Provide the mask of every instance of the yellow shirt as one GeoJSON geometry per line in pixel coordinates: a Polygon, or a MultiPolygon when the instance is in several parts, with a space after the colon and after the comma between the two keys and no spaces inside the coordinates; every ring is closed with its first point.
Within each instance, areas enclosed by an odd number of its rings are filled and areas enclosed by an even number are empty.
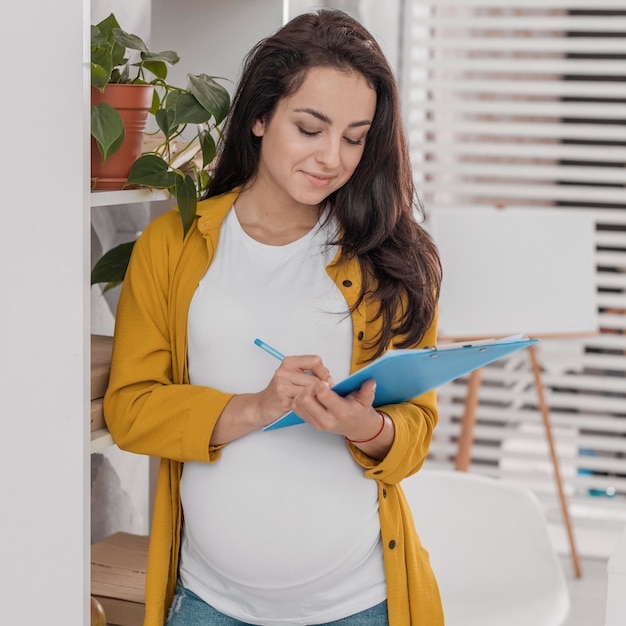
{"type": "MultiPolygon", "coordinates": [[[[161,458],[152,525],[146,591],[146,626],[163,626],[177,578],[182,516],[179,486],[184,461],[214,462],[219,458],[222,446],[209,446],[212,429],[232,395],[213,389],[189,384],[187,368],[187,314],[194,291],[214,256],[222,220],[235,202],[237,190],[198,204],[197,218],[183,243],[180,216],[173,210],[153,221],[136,242],[118,304],[110,381],[104,401],[105,420],[116,443],[122,449],[161,458]]],[[[364,469],[365,475],[378,483],[380,521],[387,583],[389,626],[441,626],[444,621],[438,589],[426,552],[416,534],[411,513],[399,483],[423,465],[437,420],[436,392],[432,391],[410,402],[380,407],[393,420],[396,439],[384,460],[377,462],[346,441],[354,458],[364,469]]],[[[368,355],[364,347],[379,332],[380,321],[374,322],[366,301],[352,315],[354,333],[351,371],[361,368],[368,355]]],[[[326,269],[351,307],[356,301],[360,288],[360,272],[357,260],[346,261],[336,258],[326,269]]],[[[420,346],[436,344],[436,321],[428,330],[420,346]]]]}

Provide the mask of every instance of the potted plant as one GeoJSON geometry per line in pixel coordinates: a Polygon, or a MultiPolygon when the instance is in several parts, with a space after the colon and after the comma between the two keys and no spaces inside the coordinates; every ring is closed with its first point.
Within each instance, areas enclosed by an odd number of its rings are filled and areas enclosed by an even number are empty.
{"type": "Polygon", "coordinates": [[[131,165],[141,152],[148,111],[156,112],[159,107],[159,92],[155,91],[155,83],[166,85],[167,67],[180,61],[178,55],[171,51],[151,53],[139,36],[123,32],[114,14],[110,14],[106,19],[91,27],[91,118],[92,152],[91,164],[93,187],[97,189],[121,189],[125,183],[131,165]],[[137,61],[132,64],[129,52],[133,53],[137,61]],[[148,72],[154,77],[149,81],[148,72]]]}
{"type": "MultiPolygon", "coordinates": [[[[137,186],[168,190],[174,197],[180,213],[184,236],[193,222],[197,202],[206,188],[209,179],[208,168],[215,157],[216,147],[213,133],[218,133],[230,107],[230,95],[212,76],[188,74],[188,83],[185,89],[166,83],[167,64],[172,65],[180,60],[173,51],[151,53],[140,38],[120,29],[115,16],[111,15],[92,28],[92,84],[96,90],[104,89],[113,84],[147,85],[152,88],[152,102],[147,114],[153,116],[157,130],[153,136],[159,139],[154,148],[135,157],[122,187],[137,186]],[[126,55],[128,49],[139,53],[139,59],[131,64],[126,55]],[[145,76],[146,70],[155,76],[148,84],[145,76]]],[[[119,120],[108,106],[92,104],[92,135],[103,156],[110,158],[124,138],[119,129],[119,120]]],[[[128,242],[110,250],[97,262],[92,271],[91,284],[107,283],[105,290],[122,282],[134,242],[128,242]]]]}

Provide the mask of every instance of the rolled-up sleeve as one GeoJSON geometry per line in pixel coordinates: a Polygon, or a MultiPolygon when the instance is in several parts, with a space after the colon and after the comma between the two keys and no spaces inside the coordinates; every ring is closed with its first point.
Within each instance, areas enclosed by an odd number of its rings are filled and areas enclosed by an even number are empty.
{"type": "Polygon", "coordinates": [[[215,423],[232,396],[215,389],[188,384],[174,366],[174,353],[170,315],[171,295],[172,254],[179,254],[178,248],[182,248],[182,237],[174,225],[179,218],[177,214],[166,214],[150,224],[135,244],[120,296],[117,309],[110,380],[104,401],[105,420],[115,442],[120,448],[136,453],[162,457],[184,462],[192,460],[211,462],[219,456],[219,448],[209,448],[209,442],[215,423]]]}

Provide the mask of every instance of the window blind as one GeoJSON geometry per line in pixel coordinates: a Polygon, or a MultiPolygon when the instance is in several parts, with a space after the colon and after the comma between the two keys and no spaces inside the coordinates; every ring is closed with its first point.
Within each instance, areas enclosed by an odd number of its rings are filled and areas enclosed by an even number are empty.
{"type": "MultiPolygon", "coordinates": [[[[543,340],[540,345],[540,357],[561,468],[574,520],[594,518],[626,520],[626,7],[623,0],[482,0],[405,0],[403,5],[404,41],[400,75],[404,110],[415,178],[428,215],[442,208],[511,207],[536,210],[544,207],[593,211],[595,226],[595,269],[600,333],[591,337],[543,340]]],[[[471,470],[509,478],[531,486],[555,518],[559,516],[552,473],[528,357],[523,352],[483,369],[471,470]]],[[[452,466],[466,390],[464,378],[439,389],[440,417],[429,463],[452,466]]],[[[559,241],[554,241],[554,254],[558,255],[559,241]]]]}

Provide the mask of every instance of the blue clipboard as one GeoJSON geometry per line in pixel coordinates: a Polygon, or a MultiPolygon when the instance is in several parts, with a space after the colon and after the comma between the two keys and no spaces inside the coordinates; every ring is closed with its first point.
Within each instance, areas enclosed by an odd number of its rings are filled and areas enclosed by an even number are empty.
{"type": "MultiPolygon", "coordinates": [[[[453,343],[433,348],[396,350],[390,350],[374,361],[333,386],[332,389],[342,397],[358,389],[366,380],[375,379],[377,383],[374,402],[375,407],[408,401],[470,372],[536,343],[537,339],[520,338],[506,339],[461,343],[453,343]]],[[[302,419],[292,411],[265,427],[266,431],[303,423],[302,419]]]]}

